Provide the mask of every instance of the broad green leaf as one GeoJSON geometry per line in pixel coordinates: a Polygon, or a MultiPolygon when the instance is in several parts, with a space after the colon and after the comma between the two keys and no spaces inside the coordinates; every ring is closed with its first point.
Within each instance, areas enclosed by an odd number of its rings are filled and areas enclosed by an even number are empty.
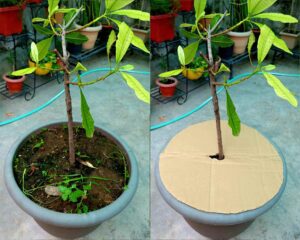
{"type": "Polygon", "coordinates": [[[15,71],[11,73],[11,75],[16,76],[22,76],[24,75],[33,73],[36,69],[36,67],[29,67],[31,68],[27,68],[15,71]]]}
{"type": "Polygon", "coordinates": [[[186,47],[184,49],[185,60],[185,64],[187,65],[192,62],[197,52],[199,46],[200,40],[196,41],[190,44],[186,47]]]}
{"type": "Polygon", "coordinates": [[[270,19],[269,20],[282,22],[283,23],[297,23],[298,21],[297,19],[289,15],[284,14],[280,13],[263,13],[253,16],[253,18],[270,19]]]}
{"type": "Polygon", "coordinates": [[[88,39],[85,35],[84,35],[78,32],[71,32],[66,35],[66,41],[70,43],[76,44],[78,45],[83,43],[89,40],[88,39]]]}
{"type": "Polygon", "coordinates": [[[270,65],[263,66],[262,69],[264,71],[271,71],[275,69],[277,67],[275,65],[269,64],[270,65]]]}
{"type": "Polygon", "coordinates": [[[195,12],[196,22],[199,22],[197,21],[201,18],[201,14],[203,17],[205,13],[204,12],[206,5],[207,0],[194,0],[194,6],[195,12]]]}
{"type": "Polygon", "coordinates": [[[251,31],[248,41],[248,52],[249,58],[251,55],[251,53],[252,47],[256,40],[254,33],[251,31]]]}
{"type": "Polygon", "coordinates": [[[296,98],[295,97],[282,83],[278,78],[271,74],[266,72],[263,72],[263,74],[267,81],[270,86],[273,87],[274,90],[277,96],[289,102],[292,106],[297,107],[298,103],[296,98]]]}
{"type": "Polygon", "coordinates": [[[185,23],[181,23],[179,27],[182,28],[192,27],[196,25],[195,24],[185,23]]]}
{"type": "Polygon", "coordinates": [[[61,0],[48,0],[48,10],[49,16],[50,18],[57,9],[58,9],[58,5],[60,1],[61,0]]]}
{"type": "Polygon", "coordinates": [[[74,69],[70,72],[72,73],[75,73],[79,71],[87,71],[87,68],[83,65],[81,64],[83,63],[78,62],[74,69]]]}
{"type": "Polygon", "coordinates": [[[122,22],[116,19],[111,19],[109,20],[113,21],[119,28],[122,22]]]}
{"type": "Polygon", "coordinates": [[[183,72],[183,69],[175,69],[177,70],[173,70],[159,74],[159,77],[164,78],[170,77],[172,76],[176,76],[183,72]]]}
{"type": "Polygon", "coordinates": [[[69,200],[74,203],[75,203],[79,200],[77,199],[80,198],[84,195],[84,192],[82,190],[78,189],[76,190],[75,191],[70,193],[69,196],[69,200]]]}
{"type": "Polygon", "coordinates": [[[123,10],[119,10],[112,12],[111,13],[111,14],[116,15],[120,15],[129,17],[134,19],[138,19],[142,21],[150,21],[150,15],[149,13],[138,10],[128,9],[121,9],[123,10]]]}
{"type": "Polygon", "coordinates": [[[257,46],[258,52],[257,57],[258,55],[258,62],[259,64],[263,62],[263,61],[267,55],[272,45],[275,38],[275,35],[271,29],[266,25],[262,25],[262,27],[260,27],[260,35],[259,37],[257,46]]]}
{"type": "Polygon", "coordinates": [[[112,46],[116,40],[116,35],[114,30],[112,30],[109,36],[107,43],[107,48],[106,46],[107,50],[107,54],[108,56],[110,55],[110,51],[112,46]]]}
{"type": "Polygon", "coordinates": [[[32,23],[41,22],[49,21],[50,20],[43,18],[37,17],[32,19],[32,23]]]}
{"type": "Polygon", "coordinates": [[[33,24],[33,26],[38,33],[45,35],[53,35],[53,34],[52,30],[46,27],[42,27],[42,26],[35,24],[33,24]]]}
{"type": "Polygon", "coordinates": [[[122,22],[119,27],[118,40],[117,38],[116,45],[116,62],[119,63],[120,63],[127,51],[129,47],[131,42],[134,35],[131,29],[126,23],[122,22]]]}
{"type": "Polygon", "coordinates": [[[222,72],[230,72],[230,70],[225,64],[221,63],[221,65],[217,73],[215,74],[218,74],[222,72]]]}
{"type": "Polygon", "coordinates": [[[82,125],[82,126],[85,130],[86,131],[86,135],[88,138],[92,138],[94,133],[94,121],[89,109],[89,107],[85,97],[81,88],[80,87],[81,105],[82,125]]]}
{"type": "Polygon", "coordinates": [[[285,41],[281,39],[276,36],[275,37],[273,41],[273,45],[278,48],[290,54],[294,54],[289,50],[288,46],[287,46],[285,41]]]}
{"type": "Polygon", "coordinates": [[[188,31],[183,28],[182,28],[179,30],[181,34],[185,37],[192,39],[200,39],[198,34],[188,31]]]}
{"type": "Polygon", "coordinates": [[[274,4],[277,0],[248,0],[248,14],[249,16],[253,16],[262,12],[274,4]]]}
{"type": "Polygon", "coordinates": [[[180,46],[178,46],[177,52],[178,54],[178,58],[181,65],[183,66],[187,65],[185,63],[185,54],[183,48],[180,46]]]}
{"type": "Polygon", "coordinates": [[[33,41],[31,44],[31,53],[30,51],[31,58],[35,63],[39,63],[39,52],[37,46],[33,41]]]}
{"type": "Polygon", "coordinates": [[[231,98],[227,89],[226,90],[226,102],[227,112],[228,120],[228,124],[231,128],[232,129],[232,133],[234,136],[238,136],[239,135],[241,126],[239,116],[238,116],[233,102],[231,98]]]}
{"type": "Polygon", "coordinates": [[[78,10],[75,8],[61,8],[57,10],[56,13],[66,13],[75,12],[78,10]]]}
{"type": "Polygon", "coordinates": [[[213,43],[220,47],[224,48],[232,46],[234,43],[231,39],[231,38],[226,35],[222,35],[218,36],[212,38],[212,43],[213,43]]]}
{"type": "Polygon", "coordinates": [[[106,0],[106,9],[110,11],[115,11],[120,9],[128,5],[134,1],[135,0],[106,0]]]}
{"type": "Polygon", "coordinates": [[[47,38],[41,41],[36,44],[37,46],[38,51],[39,55],[39,61],[43,60],[46,56],[49,51],[49,49],[50,49],[53,38],[53,36],[49,38],[47,38]]]}
{"type": "Polygon", "coordinates": [[[149,92],[145,89],[139,81],[131,75],[127,73],[123,72],[121,72],[121,74],[124,79],[129,87],[133,89],[137,98],[146,103],[150,103],[150,96],[149,92]]]}
{"type": "Polygon", "coordinates": [[[125,66],[121,66],[120,69],[122,71],[129,71],[134,69],[134,66],[132,65],[123,65],[125,66]]]}
{"type": "Polygon", "coordinates": [[[142,39],[134,35],[133,34],[132,42],[131,40],[132,45],[133,45],[138,48],[147,53],[150,53],[142,39]]]}

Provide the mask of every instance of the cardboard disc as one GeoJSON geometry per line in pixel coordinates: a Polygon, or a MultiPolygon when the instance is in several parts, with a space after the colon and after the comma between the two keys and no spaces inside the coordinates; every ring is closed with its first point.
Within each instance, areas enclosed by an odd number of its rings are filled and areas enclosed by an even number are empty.
{"type": "Polygon", "coordinates": [[[239,213],[255,209],[262,206],[274,197],[278,192],[283,182],[283,163],[278,152],[272,144],[267,139],[254,129],[242,124],[240,136],[236,137],[232,136],[231,130],[226,121],[221,121],[225,159],[220,161],[209,157],[217,153],[217,139],[215,121],[206,121],[189,127],[177,134],[169,143],[163,152],[160,156],[159,167],[160,176],[165,187],[177,200],[199,210],[207,212],[229,214],[239,213]]]}

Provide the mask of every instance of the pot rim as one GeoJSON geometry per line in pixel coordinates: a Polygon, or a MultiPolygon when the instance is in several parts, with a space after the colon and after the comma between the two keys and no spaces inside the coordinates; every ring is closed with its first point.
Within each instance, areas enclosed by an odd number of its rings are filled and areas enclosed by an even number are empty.
{"type": "Polygon", "coordinates": [[[164,14],[157,15],[153,15],[149,18],[151,18],[151,20],[161,20],[170,18],[174,18],[179,14],[175,13],[166,13],[164,14]]]}
{"type": "Polygon", "coordinates": [[[57,122],[48,123],[30,130],[16,141],[9,151],[5,164],[4,171],[5,185],[10,195],[17,204],[21,208],[35,219],[42,222],[56,226],[74,228],[83,228],[98,225],[102,222],[111,218],[123,210],[129,203],[132,199],[136,191],[138,184],[138,167],[136,158],[133,152],[128,146],[124,140],[105,127],[98,128],[104,135],[113,139],[127,153],[131,171],[127,190],[123,192],[119,198],[109,205],[103,208],[84,214],[71,214],[58,212],[42,207],[25,196],[17,184],[13,172],[13,161],[15,153],[18,148],[27,137],[39,129],[59,124],[65,124],[66,122],[55,121],[57,122]]]}
{"type": "Polygon", "coordinates": [[[239,224],[247,222],[253,220],[267,211],[279,200],[285,188],[287,180],[287,171],[286,162],[284,156],[281,151],[275,143],[260,132],[259,132],[262,136],[266,137],[275,148],[279,154],[281,158],[283,165],[283,181],[281,186],[279,190],[275,196],[263,205],[255,209],[233,214],[226,214],[202,211],[194,208],[176,199],[165,187],[160,176],[159,165],[159,157],[156,158],[154,169],[155,181],[159,191],[164,200],[177,212],[181,214],[184,217],[200,223],[211,225],[226,226],[239,224]]]}
{"type": "Polygon", "coordinates": [[[174,81],[174,83],[169,84],[165,84],[160,82],[161,78],[157,78],[156,80],[156,84],[161,87],[166,87],[166,88],[170,87],[174,87],[178,84],[178,80],[176,78],[172,77],[170,77],[166,78],[174,81]]]}
{"type": "Polygon", "coordinates": [[[25,75],[21,76],[20,79],[10,79],[8,76],[8,74],[3,74],[2,78],[3,78],[4,81],[11,83],[17,83],[24,82],[26,77],[25,75]]]}
{"type": "Polygon", "coordinates": [[[250,31],[244,32],[237,32],[231,31],[227,33],[229,36],[240,37],[246,37],[250,36],[251,32],[251,29],[250,31]]]}
{"type": "Polygon", "coordinates": [[[21,6],[16,5],[12,6],[4,7],[0,7],[0,14],[2,13],[14,11],[24,10],[26,6],[26,4],[24,4],[21,6]]]}
{"type": "MultiPolygon", "coordinates": [[[[88,32],[98,32],[102,30],[102,25],[103,24],[99,23],[99,26],[93,27],[87,27],[79,31],[88,32]]],[[[74,23],[74,24],[77,29],[82,27],[84,27],[76,23],[74,23]]]]}
{"type": "Polygon", "coordinates": [[[280,34],[281,35],[289,36],[292,37],[296,37],[296,38],[300,36],[300,32],[299,30],[297,34],[290,33],[284,32],[288,29],[285,29],[281,31],[280,34]]]}

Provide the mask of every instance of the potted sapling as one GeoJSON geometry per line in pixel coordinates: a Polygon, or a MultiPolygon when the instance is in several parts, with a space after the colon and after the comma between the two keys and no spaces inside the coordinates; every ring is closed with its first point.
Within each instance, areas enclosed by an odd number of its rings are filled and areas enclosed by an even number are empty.
{"type": "Polygon", "coordinates": [[[82,12],[84,7],[59,9],[58,0],[49,0],[48,4],[49,18],[37,18],[32,21],[42,23],[45,31],[51,29],[52,35],[40,42],[31,44],[31,58],[37,65],[13,72],[12,75],[19,76],[35,72],[47,54],[54,38],[61,39],[62,54],[57,50],[53,51],[60,60],[60,67],[52,71],[62,71],[64,75],[64,84],[67,121],[63,122],[47,123],[32,130],[21,137],[10,150],[5,167],[5,182],[9,193],[15,202],[27,213],[32,216],[39,225],[51,234],[63,238],[76,238],[87,234],[92,231],[104,221],[116,215],[126,207],[134,196],[138,182],[138,171],[137,164],[134,154],[121,137],[104,128],[95,127],[93,118],[90,112],[83,88],[102,81],[113,75],[118,74],[136,94],[137,98],[149,104],[150,96],[136,78],[126,71],[134,69],[133,65],[125,65],[121,63],[131,43],[145,52],[149,52],[142,41],[134,35],[131,29],[126,23],[118,21],[115,17],[121,15],[130,15],[134,18],[150,19],[149,13],[138,11],[134,14],[123,8],[130,3],[122,0],[108,1],[104,13],[90,22],[81,27],[83,29],[107,17],[118,25],[118,35],[112,30],[107,43],[107,55],[109,56],[113,43],[116,47],[115,63],[106,74],[93,80],[85,80],[78,72],[87,70],[85,66],[78,62],[72,70],[69,63],[69,55],[66,49],[67,39],[78,38],[85,39],[78,29],[72,28],[72,24],[82,12]],[[73,122],[73,111],[70,87],[75,85],[79,89],[82,123],[73,122]],[[63,24],[56,24],[53,16],[58,12],[65,12],[63,24]],[[77,81],[70,81],[71,74],[77,74],[77,81]]]}
{"type": "Polygon", "coordinates": [[[159,90],[162,96],[166,97],[170,97],[174,96],[174,95],[176,91],[176,87],[178,83],[178,80],[176,78],[172,77],[165,77],[167,78],[161,77],[156,80],[156,84],[159,86],[159,90]]]}
{"type": "MultiPolygon", "coordinates": [[[[206,30],[200,30],[197,20],[190,30],[198,34],[198,40],[184,48],[178,46],[178,58],[181,65],[180,69],[176,69],[159,75],[161,77],[172,77],[181,74],[196,54],[199,42],[206,41],[208,56],[201,54],[207,63],[210,82],[211,99],[213,104],[214,120],[202,122],[188,127],[179,132],[167,145],[161,154],[155,166],[155,176],[158,189],[167,203],[184,217],[187,222],[197,231],[214,239],[228,239],[238,234],[245,229],[259,216],[267,211],[276,203],[283,193],[286,182],[286,168],[283,156],[278,148],[265,137],[256,130],[241,123],[235,106],[230,94],[230,88],[238,85],[261,73],[277,96],[285,100],[295,108],[299,103],[294,96],[271,71],[275,69],[274,65],[264,65],[264,60],[273,45],[288,53],[291,53],[283,40],[277,37],[274,33],[266,24],[258,23],[256,19],[266,19],[284,22],[297,23],[297,19],[292,16],[264,11],[274,4],[273,0],[248,1],[247,8],[247,15],[239,22],[225,29],[220,27],[228,15],[226,10],[214,24],[210,24],[206,30]],[[223,64],[217,69],[212,50],[212,43],[215,38],[225,35],[244,23],[252,24],[260,28],[260,34],[257,45],[257,64],[251,61],[252,69],[251,73],[233,82],[224,78],[224,81],[217,81],[217,77],[220,73],[231,71],[223,64]],[[219,87],[225,87],[227,115],[227,122],[221,119],[218,95],[219,87]]],[[[205,14],[206,1],[195,0],[195,19],[200,20],[205,14]]],[[[255,41],[254,33],[250,33],[248,44],[248,53],[251,60],[251,49],[255,41]]]]}

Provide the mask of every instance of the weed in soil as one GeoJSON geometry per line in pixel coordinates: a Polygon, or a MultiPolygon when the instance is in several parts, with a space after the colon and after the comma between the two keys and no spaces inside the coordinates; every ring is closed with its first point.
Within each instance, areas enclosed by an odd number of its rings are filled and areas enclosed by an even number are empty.
{"type": "Polygon", "coordinates": [[[114,142],[96,130],[92,139],[86,138],[84,130],[79,126],[74,127],[75,137],[76,161],[75,165],[71,165],[68,159],[68,131],[65,125],[58,125],[47,128],[44,128],[28,137],[18,150],[15,157],[14,164],[14,171],[16,180],[20,188],[26,196],[41,206],[55,211],[67,213],[84,213],[102,208],[108,205],[117,199],[127,187],[129,176],[127,156],[125,152],[114,142]]]}

